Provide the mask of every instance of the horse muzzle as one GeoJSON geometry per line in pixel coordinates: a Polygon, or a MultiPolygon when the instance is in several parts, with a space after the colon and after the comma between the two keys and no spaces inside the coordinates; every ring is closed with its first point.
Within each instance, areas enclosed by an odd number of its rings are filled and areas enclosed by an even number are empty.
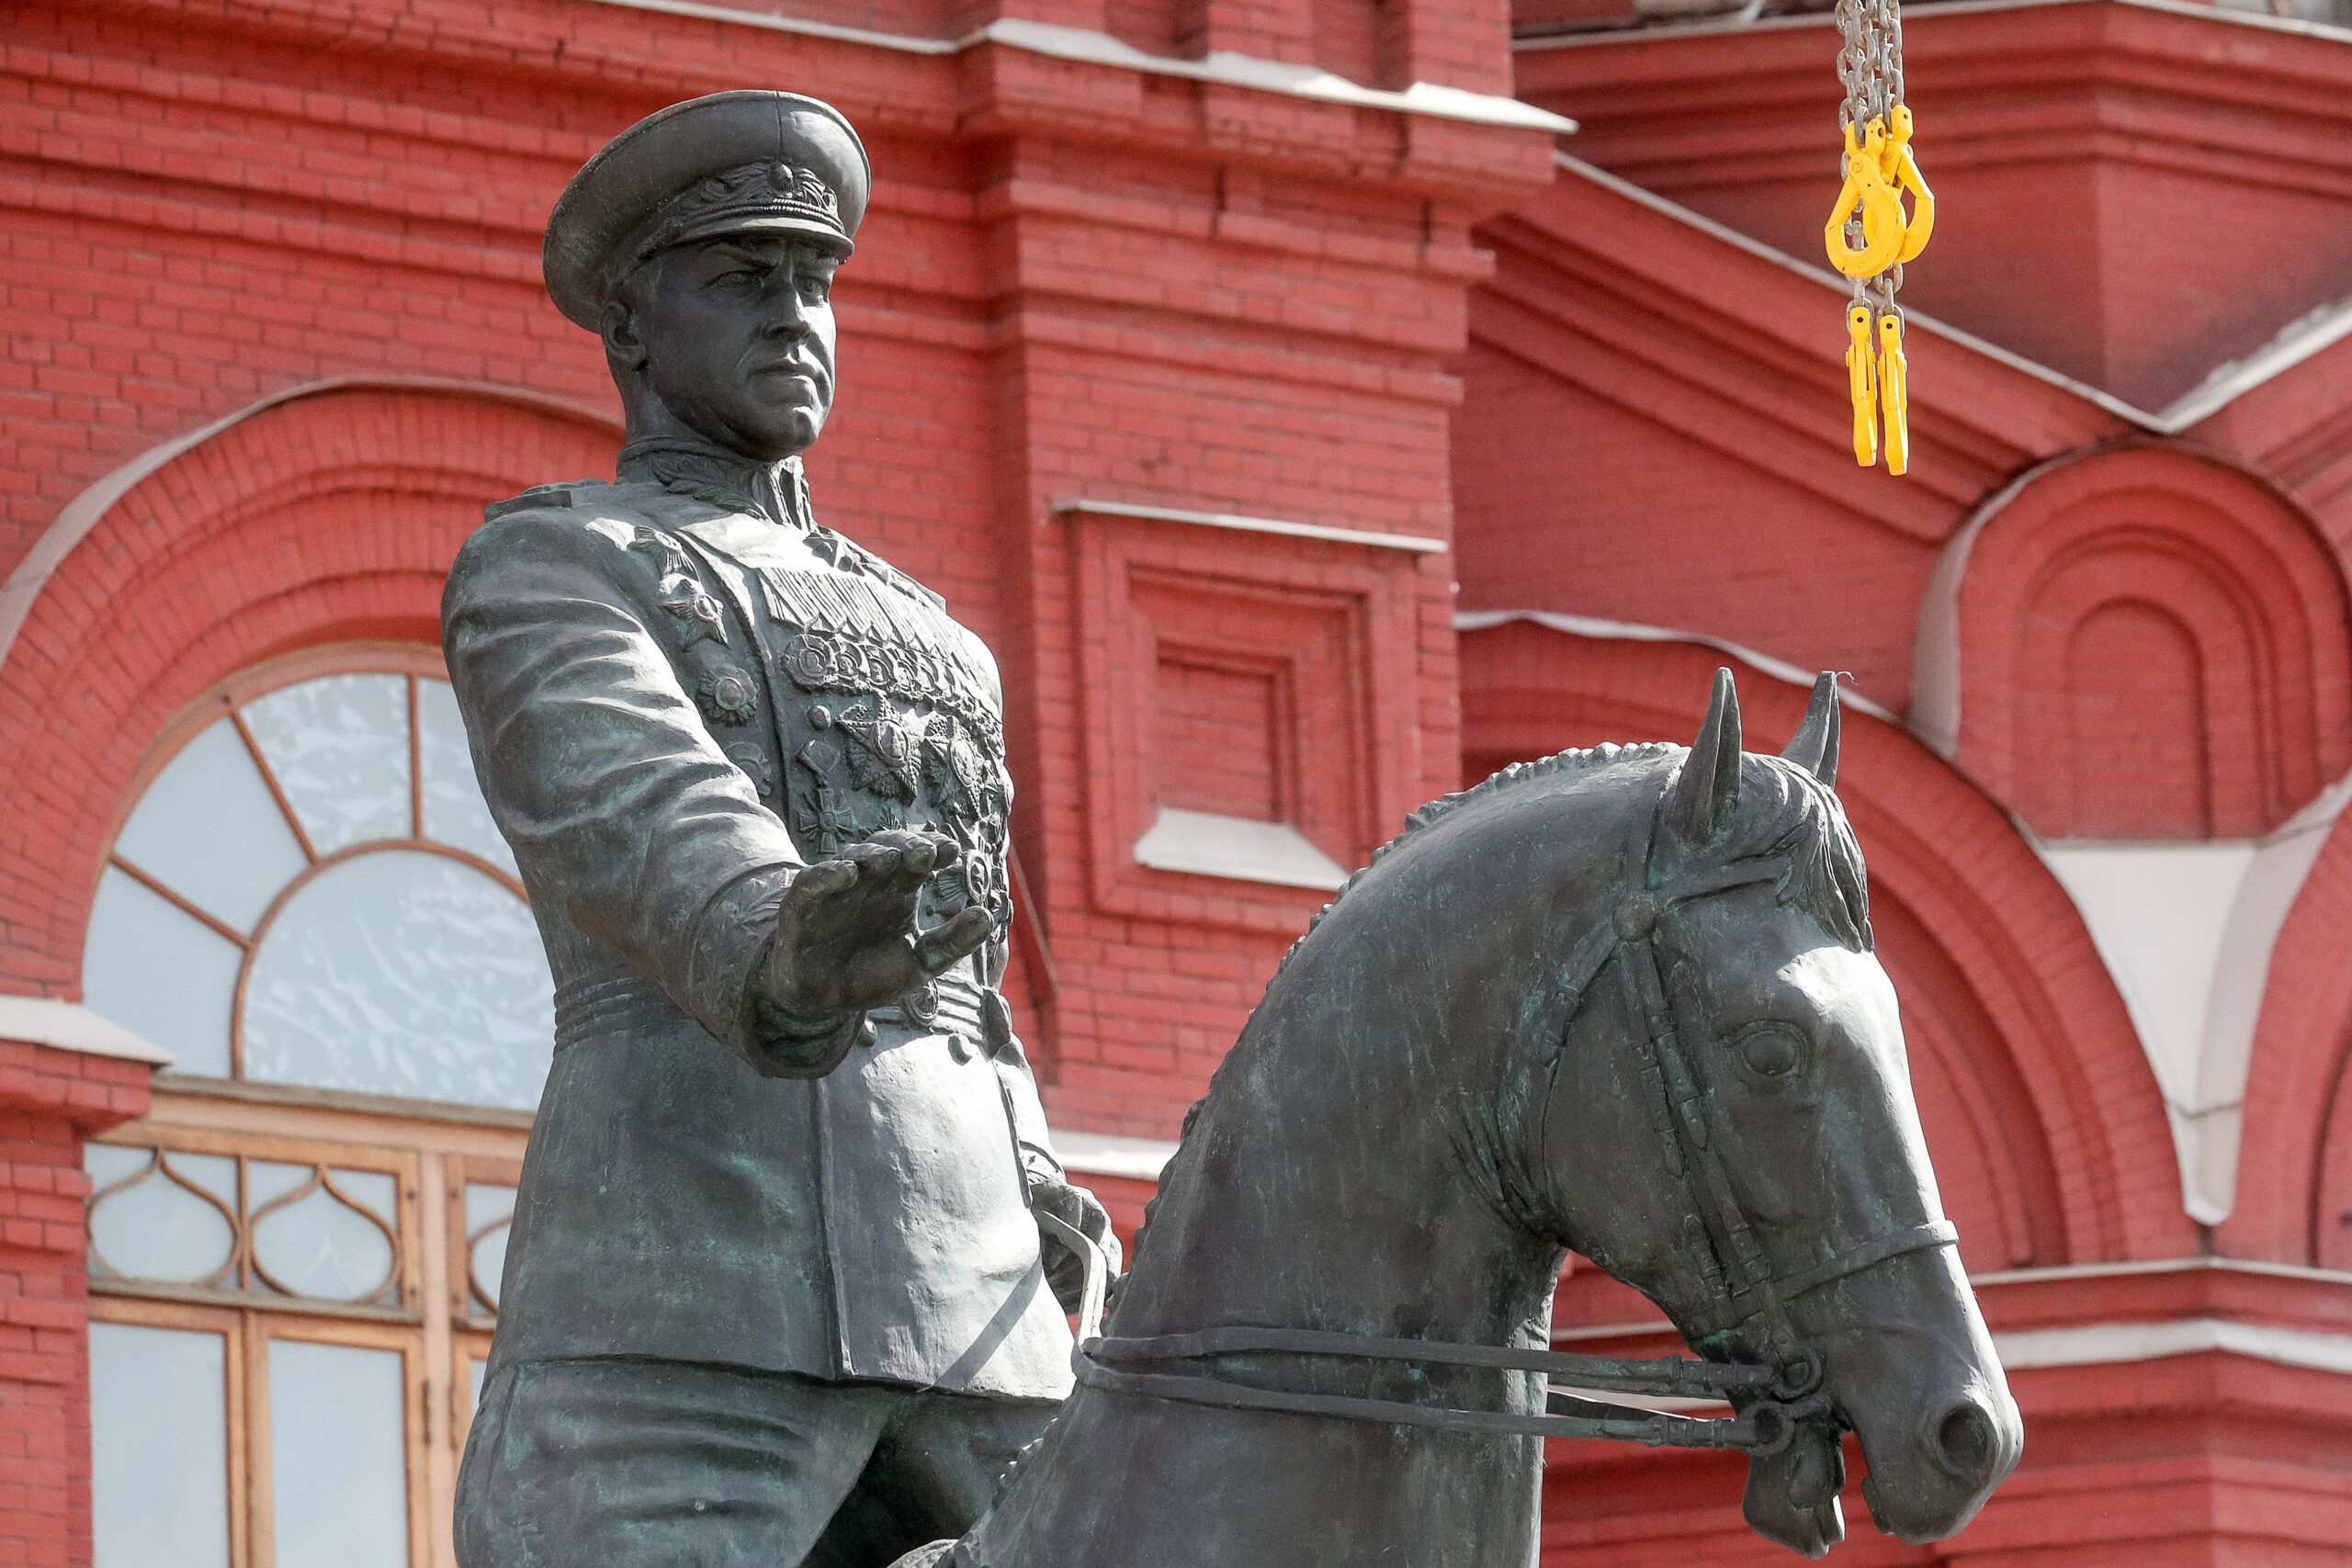
{"type": "Polygon", "coordinates": [[[1910,1439],[1892,1453],[1875,1454],[1866,1436],[1863,1449],[1871,1472],[1860,1490],[1876,1526],[1882,1532],[1915,1545],[1944,1539],[1964,1527],[2015,1466],[2022,1447],[2022,1426],[2013,1403],[2001,1389],[1996,1397],[1975,1391],[1929,1410],[1910,1439]]]}

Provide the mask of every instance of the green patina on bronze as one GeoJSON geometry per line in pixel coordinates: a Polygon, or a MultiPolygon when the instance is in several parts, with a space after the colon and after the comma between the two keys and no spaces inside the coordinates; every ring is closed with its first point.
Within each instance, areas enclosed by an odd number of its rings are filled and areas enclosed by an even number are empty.
{"type": "Polygon", "coordinates": [[[485,795],[531,897],[556,982],[556,1055],[521,1177],[485,1393],[460,1476],[458,1540],[467,1568],[801,1562],[876,1565],[978,1517],[1004,1466],[1071,1385],[1064,1305],[1081,1275],[1068,1251],[1041,1249],[1041,1212],[1108,1242],[1108,1216],[1064,1178],[999,983],[1007,956],[1011,787],[994,660],[932,592],[817,520],[797,457],[823,430],[835,384],[831,287],[866,203],[865,152],[838,113],[810,98],[743,91],[665,109],[593,158],[560,202],[547,239],[550,288],[569,316],[600,332],[628,420],[616,482],[550,484],[493,507],[452,569],[444,604],[445,652],[485,795]]]}
{"type": "Polygon", "coordinates": [[[1839,1434],[1860,1434],[1880,1527],[1915,1542],[1958,1529],[2017,1461],[2019,1422],[1951,1244],[1911,1102],[1894,994],[1871,951],[1862,858],[1835,795],[1839,706],[1829,677],[1782,758],[1747,755],[1727,671],[1693,747],[1600,748],[1521,767],[1420,812],[1295,947],[1192,1118],[1105,1333],[1092,1320],[1116,1255],[1102,1209],[1063,1179],[1003,998],[1012,793],[994,661],[934,594],[817,520],[797,461],[832,406],[831,285],[866,204],[865,152],[838,113],[792,94],[730,93],[663,110],[593,159],[559,204],[547,242],[550,288],[568,316],[600,332],[629,421],[616,481],[547,486],[496,508],[450,574],[444,645],[486,795],[530,891],[557,983],[557,1055],[518,1193],[492,1365],[460,1478],[457,1543],[464,1568],[672,1568],[672,1564],[994,1568],[1477,1568],[1534,1562],[1543,1436],[1614,1436],[1746,1450],[1750,1524],[1808,1556],[1841,1537],[1839,1434]],[[1650,1295],[1705,1359],[1638,1366],[1548,1352],[1551,1291],[1570,1247],[1650,1295]],[[1723,1394],[1732,1417],[1680,1421],[1544,1386],[1547,1375],[1628,1393],[1723,1394]],[[1090,1314],[1075,1380],[1066,1310],[1090,1314]]]}

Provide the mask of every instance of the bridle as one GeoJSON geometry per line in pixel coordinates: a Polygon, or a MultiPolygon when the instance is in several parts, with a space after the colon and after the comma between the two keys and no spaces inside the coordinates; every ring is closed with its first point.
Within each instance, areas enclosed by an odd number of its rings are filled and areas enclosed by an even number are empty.
{"type": "MultiPolygon", "coordinates": [[[[1803,1294],[1912,1252],[1955,1245],[1957,1230],[1944,1219],[1896,1229],[1867,1238],[1811,1267],[1776,1274],[1735,1191],[1721,1158],[1708,1102],[1666,987],[1657,943],[1659,917],[1682,905],[1788,876],[1786,855],[1742,858],[1624,896],[1575,943],[1535,1021],[1558,1062],[1567,1029],[1611,959],[1635,1030],[1634,1061],[1647,1091],[1642,1098],[1668,1170],[1683,1187],[1686,1236],[1707,1295],[1690,1329],[1702,1343],[1747,1330],[1769,1350],[1769,1361],[1711,1361],[1675,1357],[1644,1359],[1280,1327],[1227,1326],[1152,1337],[1102,1338],[1100,1329],[1109,1267],[1102,1247],[1077,1229],[1040,1212],[1039,1224],[1087,1260],[1087,1281],[1072,1368],[1080,1384],[1111,1393],[1224,1408],[1272,1411],[1460,1431],[1624,1440],[1653,1446],[1740,1450],[1762,1457],[1786,1449],[1803,1422],[1833,1415],[1819,1389],[1823,1362],[1797,1333],[1787,1306],[1803,1294]],[[1270,1354],[1536,1372],[1548,1379],[1545,1412],[1523,1414],[1264,1388],[1206,1373],[1157,1370],[1227,1356],[1270,1354]],[[1584,1398],[1550,1382],[1599,1392],[1732,1401],[1733,1418],[1694,1418],[1584,1398]]],[[[1654,824],[1643,879],[1657,853],[1654,824]]]]}

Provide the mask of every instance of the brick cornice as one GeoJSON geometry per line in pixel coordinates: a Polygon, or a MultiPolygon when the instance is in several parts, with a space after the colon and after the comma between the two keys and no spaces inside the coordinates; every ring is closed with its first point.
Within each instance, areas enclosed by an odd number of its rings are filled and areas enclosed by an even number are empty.
{"type": "MultiPolygon", "coordinates": [[[[2352,34],[2252,28],[2239,15],[2207,6],[2159,6],[2134,0],[2061,0],[2053,5],[1924,6],[1905,13],[1906,73],[1938,168],[2076,159],[2137,164],[2338,197],[2352,190],[2352,34]]],[[[1837,93],[1829,68],[1838,40],[1825,14],[1727,28],[1596,34],[1521,41],[1516,64],[1522,96],[1580,119],[1577,151],[1655,190],[1709,182],[1818,177],[1835,155],[1821,116],[1837,93]],[[1614,155],[1625,139],[1638,139],[1638,153],[1614,155]]]]}
{"type": "MultiPolygon", "coordinates": [[[[516,153],[544,137],[544,154],[573,168],[609,134],[653,106],[760,78],[813,81],[869,135],[972,141],[1015,135],[1116,136],[1126,148],[1200,162],[1241,157],[1298,174],[1476,199],[1490,209],[1550,178],[1544,160],[1560,124],[1515,101],[1419,85],[1401,93],[1291,85],[1274,62],[1162,60],[1128,50],[1107,37],[1010,21],[955,39],[899,36],[691,4],[627,5],[609,0],[523,0],[514,5],[361,6],[347,0],[298,0],[263,6],[245,0],[98,0],[95,12],[156,28],[233,35],[263,48],[446,73],[467,69],[557,97],[586,92],[613,101],[612,122],[582,132],[577,116],[549,115],[528,90],[514,94],[516,124],[468,124],[478,118],[376,106],[387,130],[437,141],[457,130],[467,143],[516,153]],[[1097,38],[1093,51],[1068,44],[1097,38]]],[[[281,113],[326,114],[339,122],[351,93],[309,93],[296,77],[277,87],[244,83],[213,99],[225,105],[262,98],[281,113]]],[[[147,92],[172,92],[174,73],[131,73],[147,92]]]]}
{"type": "Polygon", "coordinates": [[[1846,444],[1844,347],[1834,316],[1838,299],[1825,278],[1747,247],[1591,172],[1570,175],[1527,207],[1478,231],[1498,255],[1498,277],[1473,296],[1472,334],[1489,346],[1536,364],[1907,536],[1930,541],[1949,536],[1967,506],[2010,474],[2050,454],[2115,435],[2127,427],[2084,389],[2076,392],[2000,361],[1962,337],[1919,322],[1910,336],[1915,465],[1904,486],[1886,486],[1855,466],[1846,444]]]}
{"type": "MultiPolygon", "coordinates": [[[[22,1117],[30,1122],[52,1123],[61,1133],[78,1136],[109,1128],[147,1114],[150,1104],[149,1081],[154,1067],[152,1063],[27,1042],[0,1032],[0,1118],[22,1117]]],[[[78,1226],[71,1247],[60,1244],[55,1250],[79,1251],[78,1226]]]]}

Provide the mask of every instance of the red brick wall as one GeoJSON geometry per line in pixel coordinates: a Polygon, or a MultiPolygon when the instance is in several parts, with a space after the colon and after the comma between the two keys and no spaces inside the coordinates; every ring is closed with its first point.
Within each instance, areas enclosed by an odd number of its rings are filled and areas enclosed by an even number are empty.
{"type": "MultiPolygon", "coordinates": [[[[1126,840],[1089,839],[1101,789],[1087,753],[1114,682],[1194,661],[1257,670],[1270,693],[1252,752],[1216,700],[1170,769],[1126,767],[1118,784],[1136,803],[1228,801],[1237,775],[1340,859],[1353,861],[1456,773],[1449,558],[1325,542],[1062,514],[1059,502],[1105,499],[1445,537],[1452,519],[1445,455],[1466,288],[1483,270],[1468,225],[1548,176],[1548,138],[1059,60],[990,44],[928,54],[565,0],[501,6],[304,0],[269,12],[96,1],[16,9],[0,73],[0,294],[12,325],[0,358],[0,572],[32,565],[40,590],[0,671],[0,988],[73,998],[96,871],[154,737],[195,693],[254,660],[326,640],[434,641],[439,575],[487,502],[540,481],[610,473],[615,404],[596,345],[547,303],[536,270],[543,219],[570,173],[610,134],[666,102],[751,81],[815,89],[851,114],[874,153],[876,198],[840,289],[842,408],[809,466],[822,514],[935,585],[1002,656],[1029,907],[1012,992],[1064,1125],[1170,1135],[1319,893],[1138,873],[1126,840]],[[134,459],[234,419],[71,517],[83,535],[42,540],[78,495],[134,459]],[[1090,548],[1114,536],[1135,581],[1084,575],[1090,548]],[[1088,684],[1088,637],[1127,638],[1088,684]]],[[[88,1541],[78,1149],[54,1113],[11,1131],[16,1282],[0,1329],[25,1341],[0,1377],[0,1562],[81,1562],[88,1541]]],[[[1419,78],[1499,91],[1510,71],[1498,5],[1291,0],[1039,4],[1021,14],[1184,51],[1238,50],[1396,86],[1419,78]]],[[[815,0],[804,16],[930,38],[957,38],[1000,13],[985,5],[815,0]]],[[[1130,1228],[1144,1194],[1109,1184],[1130,1228]]]]}
{"type": "Polygon", "coordinates": [[[2256,837],[2276,828],[2352,765],[2352,629],[2342,573],[2324,536],[2301,510],[2233,466],[2177,450],[2143,446],[2051,463],[1987,507],[1949,549],[1966,552],[1951,622],[1959,697],[1957,762],[2045,836],[2142,840],[2256,837]]]}
{"type": "MultiPolygon", "coordinates": [[[[1934,242],[1905,277],[1904,301],[2154,412],[2191,390],[2215,364],[2246,355],[2310,309],[2340,299],[2352,246],[2352,159],[2345,152],[2349,59],[2339,42],[2119,5],[1905,17],[1905,95],[1917,118],[1917,153],[1939,202],[1934,242]],[[2264,234],[2266,261],[2251,265],[2242,236],[2264,234]]],[[[1568,151],[1820,267],[1823,225],[1838,186],[1836,33],[1826,13],[1804,24],[1691,39],[1605,32],[1518,55],[1521,94],[1581,122],[1568,151]]]]}
{"type": "Polygon", "coordinates": [[[148,1108],[148,1065],[0,1040],[0,1564],[59,1568],[90,1562],[87,1321],[84,1201],[90,1189],[81,1168],[83,1135],[143,1115],[148,1108]]]}

